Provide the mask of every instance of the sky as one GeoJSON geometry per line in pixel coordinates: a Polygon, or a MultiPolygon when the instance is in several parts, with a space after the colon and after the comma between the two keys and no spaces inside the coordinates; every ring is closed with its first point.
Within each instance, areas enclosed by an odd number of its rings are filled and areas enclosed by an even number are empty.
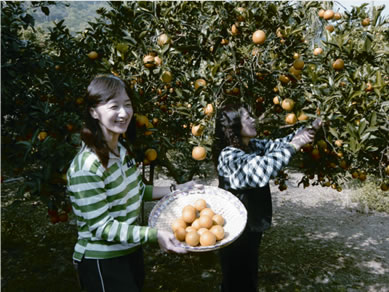
{"type": "Polygon", "coordinates": [[[367,3],[371,5],[371,4],[375,6],[385,5],[385,8],[382,14],[384,16],[388,16],[389,14],[389,1],[387,0],[373,0],[375,1],[367,0],[340,0],[338,1],[333,1],[337,8],[338,6],[340,11],[344,11],[344,8],[341,6],[342,5],[350,12],[352,8],[354,6],[359,6],[364,3],[367,3]],[[340,3],[341,5],[340,5],[337,4],[340,3]]]}

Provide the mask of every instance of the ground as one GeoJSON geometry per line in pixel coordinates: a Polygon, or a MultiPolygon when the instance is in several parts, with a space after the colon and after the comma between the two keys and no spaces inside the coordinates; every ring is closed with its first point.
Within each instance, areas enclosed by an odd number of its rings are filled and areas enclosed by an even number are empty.
{"type": "MultiPolygon", "coordinates": [[[[273,196],[274,220],[272,228],[265,233],[260,251],[260,291],[389,291],[389,213],[368,212],[350,200],[352,190],[335,191],[330,188],[314,187],[305,188],[297,187],[298,174],[292,175],[287,190],[282,192],[272,183],[271,187],[273,196]]],[[[69,222],[52,225],[48,219],[46,206],[42,203],[29,198],[14,199],[13,191],[15,183],[2,183],[2,267],[1,288],[2,292],[13,291],[41,292],[46,291],[79,291],[71,261],[72,248],[76,239],[74,219],[69,222]]],[[[221,275],[216,252],[196,253],[185,255],[165,254],[157,246],[146,245],[145,250],[146,280],[144,291],[191,292],[199,291],[206,292],[217,291],[221,275]]],[[[170,185],[166,177],[157,174],[155,185],[170,185]]],[[[155,203],[146,203],[144,219],[147,223],[147,215],[155,203]]],[[[216,180],[212,177],[201,181],[207,184],[216,185],[216,180]]]]}

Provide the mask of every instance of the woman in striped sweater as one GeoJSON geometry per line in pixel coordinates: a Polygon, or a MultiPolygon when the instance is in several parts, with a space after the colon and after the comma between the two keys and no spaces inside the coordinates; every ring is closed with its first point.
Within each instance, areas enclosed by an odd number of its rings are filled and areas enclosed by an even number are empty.
{"type": "MultiPolygon", "coordinates": [[[[134,112],[130,97],[130,93],[124,81],[117,77],[109,75],[95,77],[88,87],[86,100],[87,108],[84,126],[81,132],[83,146],[72,162],[68,172],[68,189],[72,203],[74,213],[77,218],[78,238],[73,255],[73,259],[78,270],[81,286],[88,291],[141,291],[144,278],[144,271],[142,245],[147,242],[157,242],[164,251],[182,253],[186,251],[174,244],[174,236],[169,232],[138,225],[137,221],[142,200],[159,199],[171,191],[169,187],[155,187],[144,184],[135,162],[128,143],[134,142],[135,134],[135,120],[133,116],[134,112]],[[126,141],[119,141],[120,134],[126,134],[126,141]]],[[[193,186],[193,181],[176,187],[180,188],[193,186]]]]}

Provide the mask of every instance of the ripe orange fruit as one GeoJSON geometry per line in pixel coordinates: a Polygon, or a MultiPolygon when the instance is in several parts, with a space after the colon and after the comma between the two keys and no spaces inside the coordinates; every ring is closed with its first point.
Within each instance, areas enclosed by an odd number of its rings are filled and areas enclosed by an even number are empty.
{"type": "Polygon", "coordinates": [[[234,23],[231,28],[231,34],[234,36],[240,33],[239,32],[239,31],[236,25],[234,23]]]}
{"type": "Polygon", "coordinates": [[[344,67],[344,62],[343,60],[339,58],[340,59],[335,60],[332,65],[332,67],[336,70],[342,70],[344,67]]]}
{"type": "Polygon", "coordinates": [[[386,165],[385,171],[388,176],[389,174],[389,164],[387,167],[386,165]]]}
{"type": "Polygon", "coordinates": [[[346,161],[345,160],[341,160],[339,164],[340,167],[344,169],[347,169],[348,166],[346,161]]]}
{"type": "Polygon", "coordinates": [[[295,104],[295,103],[292,99],[288,98],[287,98],[282,101],[281,106],[284,110],[288,111],[292,111],[295,104]]]}
{"type": "Polygon", "coordinates": [[[293,54],[293,59],[297,60],[298,59],[300,58],[300,54],[296,52],[293,54]]]}
{"type": "Polygon", "coordinates": [[[387,191],[389,188],[389,187],[386,183],[382,183],[381,186],[381,190],[383,191],[387,191]]]}
{"type": "Polygon", "coordinates": [[[301,77],[301,70],[296,69],[293,65],[291,68],[290,66],[289,72],[297,78],[301,77]]]}
{"type": "Polygon", "coordinates": [[[325,11],[324,9],[320,9],[318,13],[318,16],[321,18],[323,18],[325,11]]]}
{"type": "Polygon", "coordinates": [[[328,25],[324,27],[326,28],[325,29],[332,33],[334,31],[335,27],[332,25],[328,25]]]}
{"type": "Polygon", "coordinates": [[[237,19],[239,22],[243,22],[245,20],[246,14],[246,9],[242,7],[237,7],[236,9],[237,15],[237,19]]]}
{"type": "Polygon", "coordinates": [[[202,233],[200,237],[200,242],[201,246],[211,246],[215,244],[216,242],[216,235],[213,233],[209,231],[206,231],[202,233]]]}
{"type": "Polygon", "coordinates": [[[196,80],[194,86],[196,91],[199,87],[205,87],[207,83],[206,82],[204,79],[198,79],[196,80]]]}
{"type": "Polygon", "coordinates": [[[41,131],[38,135],[38,139],[41,141],[45,140],[47,138],[48,134],[47,132],[43,131],[41,131]]]}
{"type": "Polygon", "coordinates": [[[341,147],[343,143],[343,141],[339,139],[335,141],[335,145],[338,147],[341,147]]]}
{"type": "Polygon", "coordinates": [[[182,241],[184,241],[186,236],[186,232],[185,228],[181,227],[177,228],[174,232],[174,234],[177,240],[182,241]]]}
{"type": "Polygon", "coordinates": [[[194,206],[197,211],[201,211],[207,207],[206,201],[203,199],[199,199],[195,201],[194,206]]]}
{"type": "Polygon", "coordinates": [[[147,68],[151,68],[155,66],[155,57],[151,55],[146,55],[145,57],[144,55],[143,62],[145,67],[147,68]]]}
{"type": "Polygon", "coordinates": [[[70,132],[72,131],[74,127],[73,126],[72,124],[68,123],[66,125],[67,130],[70,132]]]}
{"type": "Polygon", "coordinates": [[[329,9],[330,10],[326,10],[323,15],[323,17],[325,20],[329,20],[333,18],[334,16],[334,11],[329,9]]]}
{"type": "Polygon", "coordinates": [[[155,56],[157,57],[154,57],[154,61],[157,66],[163,65],[162,64],[162,60],[159,56],[155,56]]]}
{"type": "Polygon", "coordinates": [[[187,227],[186,222],[181,218],[176,219],[172,224],[171,227],[173,231],[175,231],[179,228],[185,228],[187,227]]]}
{"type": "Polygon", "coordinates": [[[192,126],[192,127],[191,131],[194,136],[201,136],[203,129],[202,125],[200,124],[198,125],[196,125],[192,126]]]}
{"type": "Polygon", "coordinates": [[[207,104],[207,105],[204,109],[205,116],[206,115],[210,115],[214,112],[213,105],[211,104],[207,104]]]}
{"type": "Polygon", "coordinates": [[[201,146],[195,146],[192,151],[192,158],[199,161],[204,160],[206,157],[206,153],[207,153],[205,148],[201,146]]]}
{"type": "Polygon", "coordinates": [[[320,55],[323,51],[323,49],[319,47],[320,48],[315,48],[313,52],[313,53],[315,56],[320,55]]]}
{"type": "Polygon", "coordinates": [[[98,57],[98,53],[96,51],[92,51],[88,53],[87,56],[92,60],[99,58],[98,57]]]}
{"type": "Polygon", "coordinates": [[[80,105],[83,104],[84,100],[82,97],[80,97],[76,99],[76,104],[80,105]]]}
{"type": "Polygon", "coordinates": [[[342,16],[341,15],[339,12],[336,12],[334,15],[334,19],[336,20],[340,20],[342,16]]]}
{"type": "Polygon", "coordinates": [[[293,67],[298,70],[302,70],[304,67],[304,61],[300,59],[296,59],[293,63],[293,67]]]}
{"type": "Polygon", "coordinates": [[[211,227],[210,232],[211,232],[216,236],[216,240],[221,240],[223,239],[225,234],[224,229],[222,226],[218,225],[215,225],[211,227]]]}
{"type": "Polygon", "coordinates": [[[165,83],[170,83],[172,80],[172,73],[169,71],[164,71],[161,76],[162,81],[165,83]]]}
{"type": "Polygon", "coordinates": [[[297,121],[296,115],[294,113],[290,113],[286,115],[285,120],[286,123],[291,125],[296,123],[297,121]]]}
{"type": "Polygon", "coordinates": [[[266,35],[264,31],[260,30],[258,30],[254,32],[252,36],[252,39],[255,44],[262,44],[264,43],[266,39],[266,35]]]}
{"type": "Polygon", "coordinates": [[[303,112],[301,112],[298,117],[297,119],[300,121],[308,120],[308,116],[303,112]]]}
{"type": "Polygon", "coordinates": [[[59,71],[61,68],[61,66],[59,65],[55,65],[55,70],[59,71]]]}
{"type": "Polygon", "coordinates": [[[316,148],[312,150],[311,155],[314,160],[319,160],[321,156],[320,155],[320,151],[316,148]]]}
{"type": "Polygon", "coordinates": [[[360,181],[365,181],[367,177],[365,172],[360,172],[358,177],[360,181]]]}
{"type": "Polygon", "coordinates": [[[213,224],[212,217],[205,215],[201,215],[199,218],[199,225],[203,228],[207,228],[207,229],[211,228],[213,224]]]}
{"type": "Polygon", "coordinates": [[[351,172],[353,173],[351,174],[354,179],[358,178],[359,176],[359,175],[358,171],[353,171],[355,172],[351,172]]]}
{"type": "Polygon", "coordinates": [[[289,77],[288,77],[285,75],[280,75],[279,79],[283,84],[287,84],[290,80],[289,77]]]}
{"type": "Polygon", "coordinates": [[[208,216],[212,218],[215,214],[211,208],[204,208],[200,213],[200,217],[203,216],[208,216]]]}
{"type": "Polygon", "coordinates": [[[214,224],[217,225],[223,226],[224,224],[224,218],[219,214],[215,214],[212,218],[214,224]]]}
{"type": "Polygon", "coordinates": [[[362,20],[362,25],[364,26],[368,26],[370,23],[370,18],[366,18],[362,20]]]}
{"type": "MultiPolygon", "coordinates": [[[[185,222],[190,224],[191,223],[196,219],[196,212],[194,208],[194,210],[186,209],[182,211],[182,218],[185,222]]],[[[201,221],[200,224],[201,226],[201,221]]]]}
{"type": "Polygon", "coordinates": [[[321,149],[327,149],[328,147],[327,143],[326,141],[321,139],[321,140],[318,141],[317,144],[321,149]]]}
{"type": "Polygon", "coordinates": [[[138,127],[142,127],[148,124],[148,119],[145,115],[141,115],[137,114],[136,117],[136,126],[138,127]]]}
{"type": "Polygon", "coordinates": [[[160,35],[157,40],[157,44],[162,47],[163,46],[168,43],[170,43],[171,39],[170,38],[167,34],[164,33],[160,35]]]}
{"type": "Polygon", "coordinates": [[[226,39],[222,39],[221,41],[221,45],[226,45],[230,42],[226,39]]]}
{"type": "Polygon", "coordinates": [[[373,87],[371,83],[369,82],[367,85],[366,89],[364,90],[369,92],[373,90],[373,87]]]}
{"type": "Polygon", "coordinates": [[[280,97],[279,96],[275,96],[273,99],[273,102],[275,105],[280,104],[280,97]]]}
{"type": "Polygon", "coordinates": [[[185,241],[188,245],[193,246],[197,246],[199,244],[200,238],[199,233],[198,235],[197,231],[191,231],[187,233],[185,237],[185,241]]]}
{"type": "Polygon", "coordinates": [[[156,160],[157,156],[157,151],[155,149],[151,148],[150,148],[145,151],[145,155],[146,159],[148,159],[150,162],[156,160]]]}

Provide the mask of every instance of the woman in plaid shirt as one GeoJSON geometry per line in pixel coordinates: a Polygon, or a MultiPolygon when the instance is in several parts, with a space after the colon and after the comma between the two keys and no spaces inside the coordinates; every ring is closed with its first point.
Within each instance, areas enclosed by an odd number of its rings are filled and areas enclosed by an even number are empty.
{"type": "MultiPolygon", "coordinates": [[[[142,200],[158,199],[170,192],[170,187],[154,187],[143,183],[142,178],[138,170],[129,143],[134,143],[135,133],[135,120],[133,116],[134,112],[130,97],[130,92],[123,80],[112,75],[95,77],[88,87],[86,101],[87,105],[84,126],[81,132],[83,146],[70,165],[68,172],[68,189],[72,203],[74,213],[77,218],[78,238],[73,255],[73,259],[78,270],[81,286],[88,291],[96,292],[101,291],[141,291],[144,278],[144,271],[142,245],[146,243],[157,242],[162,250],[185,254],[185,249],[175,246],[172,232],[158,230],[145,226],[141,226],[137,223],[142,200]],[[126,140],[122,140],[122,134],[126,134],[126,140]]],[[[193,181],[176,187],[185,188],[193,186],[193,181]]]]}
{"type": "Polygon", "coordinates": [[[300,129],[283,138],[272,140],[264,140],[254,139],[257,135],[255,120],[244,106],[227,105],[217,112],[215,128],[215,141],[213,147],[213,154],[215,165],[217,169],[220,187],[233,193],[242,201],[248,212],[248,221],[245,229],[241,236],[232,244],[220,250],[220,259],[223,277],[220,291],[227,292],[246,291],[244,292],[257,291],[259,248],[263,232],[270,227],[272,216],[272,205],[269,184],[269,180],[277,175],[280,170],[289,163],[292,156],[304,145],[314,140],[315,131],[320,127],[320,120],[315,121],[312,129],[300,129]]]}

